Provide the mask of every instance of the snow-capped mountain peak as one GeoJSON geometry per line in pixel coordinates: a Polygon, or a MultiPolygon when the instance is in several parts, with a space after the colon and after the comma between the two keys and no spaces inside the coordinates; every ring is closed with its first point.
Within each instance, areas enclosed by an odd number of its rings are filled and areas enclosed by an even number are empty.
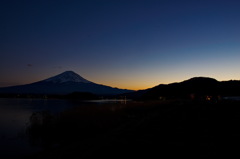
{"type": "Polygon", "coordinates": [[[66,71],[60,74],[49,78],[43,81],[48,82],[59,83],[70,82],[74,82],[89,83],[93,83],[85,79],[76,73],[72,71],[66,71]]]}

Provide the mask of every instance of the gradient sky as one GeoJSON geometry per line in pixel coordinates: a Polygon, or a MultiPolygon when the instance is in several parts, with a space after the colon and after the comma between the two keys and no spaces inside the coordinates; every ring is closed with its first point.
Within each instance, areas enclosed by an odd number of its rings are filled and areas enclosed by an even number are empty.
{"type": "Polygon", "coordinates": [[[1,0],[0,5],[0,87],[35,82],[68,70],[72,70],[88,80],[98,83],[115,87],[133,89],[146,89],[164,83],[179,82],[195,76],[205,76],[215,78],[220,81],[234,79],[240,80],[240,0],[235,0],[1,0]]]}

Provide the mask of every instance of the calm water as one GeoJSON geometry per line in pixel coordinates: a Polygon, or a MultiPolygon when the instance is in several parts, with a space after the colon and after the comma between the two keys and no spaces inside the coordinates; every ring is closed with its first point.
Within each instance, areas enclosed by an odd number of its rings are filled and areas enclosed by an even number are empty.
{"type": "MultiPolygon", "coordinates": [[[[22,156],[37,152],[41,150],[41,148],[35,145],[35,146],[31,145],[28,137],[26,133],[26,129],[30,123],[30,116],[35,112],[47,111],[52,114],[56,114],[70,108],[77,106],[85,105],[88,103],[82,103],[64,100],[56,100],[50,99],[46,100],[42,99],[0,99],[0,158],[13,158],[22,156]]],[[[102,101],[98,101],[94,104],[98,104],[102,101]]],[[[92,104],[94,101],[89,102],[92,104]]]]}

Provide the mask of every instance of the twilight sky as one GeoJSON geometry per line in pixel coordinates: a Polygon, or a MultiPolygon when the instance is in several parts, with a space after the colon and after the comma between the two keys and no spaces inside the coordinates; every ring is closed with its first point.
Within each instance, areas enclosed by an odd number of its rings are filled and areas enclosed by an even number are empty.
{"type": "Polygon", "coordinates": [[[98,83],[115,87],[133,89],[143,89],[164,83],[179,82],[195,76],[205,76],[215,78],[220,81],[234,79],[240,80],[240,0],[235,0],[1,0],[0,5],[0,87],[13,85],[30,83],[41,80],[68,70],[72,70],[88,80],[98,83]]]}

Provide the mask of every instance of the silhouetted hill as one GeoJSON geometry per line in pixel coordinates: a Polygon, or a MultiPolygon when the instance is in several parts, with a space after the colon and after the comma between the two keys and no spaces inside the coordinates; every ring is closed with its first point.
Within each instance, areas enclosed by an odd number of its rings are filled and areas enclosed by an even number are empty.
{"type": "Polygon", "coordinates": [[[228,81],[225,81],[221,82],[221,89],[219,90],[220,94],[227,96],[240,96],[240,81],[238,80],[232,80],[228,81]]]}
{"type": "Polygon", "coordinates": [[[143,95],[149,91],[149,89],[145,89],[147,90],[140,90],[128,93],[121,94],[121,96],[124,96],[129,99],[141,99],[143,95]]]}
{"type": "Polygon", "coordinates": [[[95,100],[99,99],[97,95],[91,93],[85,92],[74,92],[69,94],[68,94],[63,97],[69,99],[86,100],[95,100]]]}
{"type": "MultiPolygon", "coordinates": [[[[194,99],[204,98],[207,96],[217,97],[222,96],[239,96],[240,94],[240,81],[226,81],[220,82],[215,79],[206,77],[195,77],[188,80],[183,81],[183,82],[167,84],[161,84],[150,89],[148,89],[145,93],[144,92],[140,98],[141,99],[149,99],[154,100],[164,98],[196,98],[194,99]]],[[[136,92],[133,93],[136,94],[136,92]]]]}

